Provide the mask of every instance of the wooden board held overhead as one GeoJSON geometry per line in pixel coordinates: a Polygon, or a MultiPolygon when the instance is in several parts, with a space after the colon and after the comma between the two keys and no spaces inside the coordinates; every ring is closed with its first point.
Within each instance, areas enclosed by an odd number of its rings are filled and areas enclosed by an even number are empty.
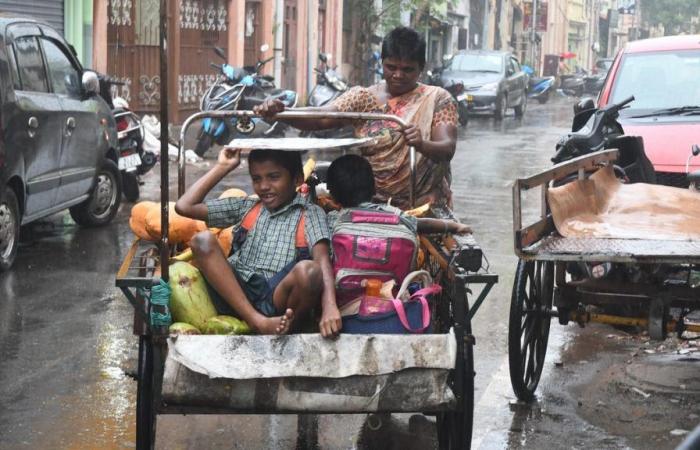
{"type": "Polygon", "coordinates": [[[270,150],[296,151],[319,150],[345,150],[353,148],[361,148],[376,145],[376,139],[368,137],[366,138],[342,138],[334,139],[312,138],[286,137],[284,138],[237,138],[229,142],[228,146],[236,148],[247,149],[270,150]]]}

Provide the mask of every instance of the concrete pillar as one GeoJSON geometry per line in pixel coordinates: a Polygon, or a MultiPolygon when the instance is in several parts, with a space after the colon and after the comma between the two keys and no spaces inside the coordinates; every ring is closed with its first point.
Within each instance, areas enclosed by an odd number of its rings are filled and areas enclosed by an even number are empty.
{"type": "Polygon", "coordinates": [[[228,14],[229,20],[228,27],[227,46],[228,50],[227,55],[229,64],[235,67],[243,66],[244,56],[244,41],[245,19],[245,0],[230,0],[228,7],[228,14]]]}
{"type": "Polygon", "coordinates": [[[109,17],[108,14],[108,0],[95,0],[93,11],[93,41],[92,64],[93,69],[102,73],[107,73],[107,57],[108,51],[107,30],[109,17]]]}

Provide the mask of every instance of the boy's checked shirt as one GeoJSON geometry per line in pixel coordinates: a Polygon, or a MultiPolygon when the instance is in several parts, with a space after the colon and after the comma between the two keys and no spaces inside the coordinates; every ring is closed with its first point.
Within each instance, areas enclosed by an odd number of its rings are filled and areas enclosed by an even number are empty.
{"type": "MultiPolygon", "coordinates": [[[[263,206],[255,225],[249,232],[240,250],[229,257],[229,262],[243,280],[247,282],[255,272],[269,279],[296,258],[295,239],[297,227],[301,215],[305,208],[305,234],[310,254],[315,244],[324,239],[331,240],[325,213],[322,209],[298,193],[290,203],[272,213],[263,206]]],[[[207,200],[208,215],[206,221],[209,227],[225,228],[240,223],[245,215],[259,200],[249,197],[244,198],[230,198],[207,200]]]]}

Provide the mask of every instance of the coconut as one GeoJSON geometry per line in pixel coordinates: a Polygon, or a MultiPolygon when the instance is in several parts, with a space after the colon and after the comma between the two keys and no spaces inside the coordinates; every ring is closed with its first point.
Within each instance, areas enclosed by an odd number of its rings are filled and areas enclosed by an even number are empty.
{"type": "Polygon", "coordinates": [[[205,323],[203,330],[205,334],[233,335],[250,334],[252,330],[251,329],[246,322],[231,316],[219,315],[208,319],[205,323]]]}
{"type": "Polygon", "coordinates": [[[202,331],[206,320],[217,315],[217,312],[208,292],[206,282],[197,268],[186,262],[179,261],[169,266],[169,273],[170,277],[169,284],[172,290],[170,302],[170,308],[174,322],[184,322],[192,325],[202,331]]]}

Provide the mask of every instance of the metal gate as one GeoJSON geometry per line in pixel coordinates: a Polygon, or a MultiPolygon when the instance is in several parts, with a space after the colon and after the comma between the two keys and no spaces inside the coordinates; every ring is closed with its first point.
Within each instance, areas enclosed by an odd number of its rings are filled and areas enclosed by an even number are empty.
{"type": "MultiPolygon", "coordinates": [[[[159,25],[159,0],[109,0],[108,47],[107,72],[125,84],[114,88],[113,95],[118,95],[126,99],[132,109],[140,113],[158,114],[160,104],[159,25]]],[[[171,115],[171,121],[176,123],[197,110],[201,94],[216,80],[217,72],[208,64],[218,60],[212,48],[218,46],[226,49],[228,28],[228,0],[180,0],[168,2],[169,15],[174,18],[170,21],[169,42],[175,45],[173,59],[177,64],[170,66],[170,86],[177,87],[177,92],[170,91],[173,100],[177,94],[177,104],[171,115]]]]}
{"type": "Polygon", "coordinates": [[[284,0],[284,6],[285,10],[284,17],[284,53],[283,72],[284,88],[289,89],[296,90],[296,71],[297,49],[297,4],[296,0],[284,0]]]}
{"type": "Polygon", "coordinates": [[[64,29],[64,0],[0,0],[0,12],[14,15],[43,21],[47,23],[63,35],[64,29]]]}

